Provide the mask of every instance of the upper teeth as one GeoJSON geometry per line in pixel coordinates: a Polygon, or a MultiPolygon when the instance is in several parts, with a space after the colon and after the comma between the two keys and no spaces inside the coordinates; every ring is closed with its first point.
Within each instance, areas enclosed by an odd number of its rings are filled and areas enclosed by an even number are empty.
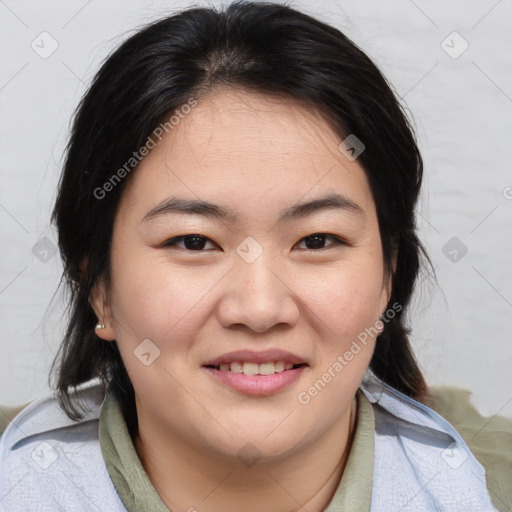
{"type": "Polygon", "coordinates": [[[230,371],[236,373],[243,373],[247,375],[254,375],[258,374],[263,375],[269,375],[293,368],[293,363],[282,361],[267,362],[259,364],[252,362],[243,362],[235,361],[237,362],[225,363],[221,363],[218,368],[222,371],[230,371]]]}

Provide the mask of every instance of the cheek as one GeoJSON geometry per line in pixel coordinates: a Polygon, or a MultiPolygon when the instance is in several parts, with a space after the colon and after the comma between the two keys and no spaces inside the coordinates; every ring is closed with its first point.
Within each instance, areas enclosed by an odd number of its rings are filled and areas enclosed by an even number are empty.
{"type": "Polygon", "coordinates": [[[324,277],[319,276],[308,283],[308,303],[318,319],[324,323],[324,329],[331,336],[338,336],[338,339],[346,340],[356,336],[367,327],[375,324],[379,317],[383,294],[382,273],[378,265],[371,267],[362,268],[358,265],[346,265],[337,271],[329,271],[324,277]]]}
{"type": "Polygon", "coordinates": [[[222,269],[213,270],[209,267],[173,266],[164,255],[160,258],[149,258],[142,253],[140,257],[124,258],[123,265],[113,266],[111,289],[112,289],[112,311],[116,322],[116,338],[121,348],[133,350],[145,339],[151,339],[163,353],[171,347],[174,361],[186,358],[186,351],[193,342],[195,334],[201,329],[211,308],[211,292],[218,285],[225,273],[222,269]]]}
{"type": "Polygon", "coordinates": [[[113,312],[118,321],[124,323],[129,329],[131,335],[147,337],[151,334],[156,337],[172,327],[174,320],[184,315],[188,307],[188,303],[192,298],[191,283],[187,279],[187,272],[174,272],[160,258],[148,257],[147,250],[128,246],[123,247],[119,244],[112,251],[112,270],[111,291],[113,312]]]}
{"type": "Polygon", "coordinates": [[[112,306],[117,343],[125,368],[142,403],[157,411],[172,395],[175,404],[180,407],[186,406],[186,397],[182,396],[176,378],[186,366],[187,355],[194,339],[194,329],[200,328],[201,322],[197,319],[202,310],[201,299],[217,280],[212,275],[206,280],[198,279],[198,273],[194,279],[191,269],[172,271],[168,262],[152,260],[134,255],[131,259],[124,258],[123,265],[113,266],[111,286],[112,292],[112,306]],[[148,358],[143,355],[149,353],[148,358]]]}

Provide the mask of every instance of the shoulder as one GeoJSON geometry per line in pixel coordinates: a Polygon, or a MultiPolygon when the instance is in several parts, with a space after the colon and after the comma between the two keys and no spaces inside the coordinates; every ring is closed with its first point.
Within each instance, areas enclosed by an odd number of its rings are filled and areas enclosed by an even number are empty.
{"type": "Polygon", "coordinates": [[[1,408],[6,412],[7,420],[4,416],[5,429],[2,434],[0,446],[4,449],[11,450],[19,443],[38,435],[42,435],[53,430],[61,429],[89,421],[98,418],[104,395],[98,382],[91,380],[73,394],[73,399],[85,405],[86,411],[81,421],[75,421],[69,418],[60,406],[55,391],[51,391],[41,396],[37,399],[23,406],[12,408],[1,408]]]}
{"type": "Polygon", "coordinates": [[[475,456],[462,436],[451,423],[432,408],[405,395],[385,383],[369,372],[363,381],[361,388],[372,406],[375,424],[374,492],[373,503],[378,509],[399,509],[404,512],[420,510],[438,510],[441,505],[447,510],[459,511],[474,510],[497,510],[499,498],[491,495],[491,490],[484,466],[475,456]]]}
{"type": "Polygon", "coordinates": [[[9,512],[38,509],[42,511],[59,510],[95,510],[94,505],[101,510],[124,511],[109,476],[102,455],[98,437],[99,414],[105,397],[103,388],[97,381],[90,381],[74,392],[73,397],[86,411],[80,421],[71,420],[62,409],[54,391],[45,394],[22,409],[9,423],[0,440],[0,509],[9,512]]]}
{"type": "Polygon", "coordinates": [[[430,389],[432,395],[430,406],[453,425],[464,439],[475,456],[484,467],[486,471],[488,486],[499,510],[512,510],[512,419],[497,415],[490,417],[483,417],[470,401],[470,391],[454,387],[434,387],[430,389]]]}

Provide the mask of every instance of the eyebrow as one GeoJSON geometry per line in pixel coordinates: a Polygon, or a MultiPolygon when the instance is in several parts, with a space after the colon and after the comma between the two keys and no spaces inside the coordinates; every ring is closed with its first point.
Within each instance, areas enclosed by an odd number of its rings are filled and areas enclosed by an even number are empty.
{"type": "MultiPolygon", "coordinates": [[[[160,216],[177,213],[199,215],[209,218],[214,218],[231,222],[236,222],[238,217],[236,211],[225,207],[201,200],[173,197],[165,200],[161,203],[147,212],[140,223],[146,222],[160,216]]],[[[278,223],[294,219],[303,218],[318,212],[335,209],[352,212],[360,216],[365,220],[366,216],[362,207],[346,196],[337,193],[334,193],[312,200],[297,203],[281,211],[278,219],[278,223]]]]}

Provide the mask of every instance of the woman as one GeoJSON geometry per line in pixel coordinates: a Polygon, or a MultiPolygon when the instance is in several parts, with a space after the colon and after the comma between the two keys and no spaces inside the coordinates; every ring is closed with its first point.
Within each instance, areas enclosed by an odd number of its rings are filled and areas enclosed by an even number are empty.
{"type": "Polygon", "coordinates": [[[410,348],[404,318],[424,252],[415,232],[414,214],[422,176],[422,160],[407,119],[381,73],[369,59],[338,30],[286,6],[269,3],[234,3],[222,11],[194,7],[152,24],[125,41],[104,63],[76,113],[53,217],[71,295],[69,325],[55,364],[56,390],[27,406],[10,424],[2,438],[0,497],[4,510],[336,511],[494,510],[506,496],[491,497],[486,472],[456,429],[426,405],[433,400],[410,348]]]}

